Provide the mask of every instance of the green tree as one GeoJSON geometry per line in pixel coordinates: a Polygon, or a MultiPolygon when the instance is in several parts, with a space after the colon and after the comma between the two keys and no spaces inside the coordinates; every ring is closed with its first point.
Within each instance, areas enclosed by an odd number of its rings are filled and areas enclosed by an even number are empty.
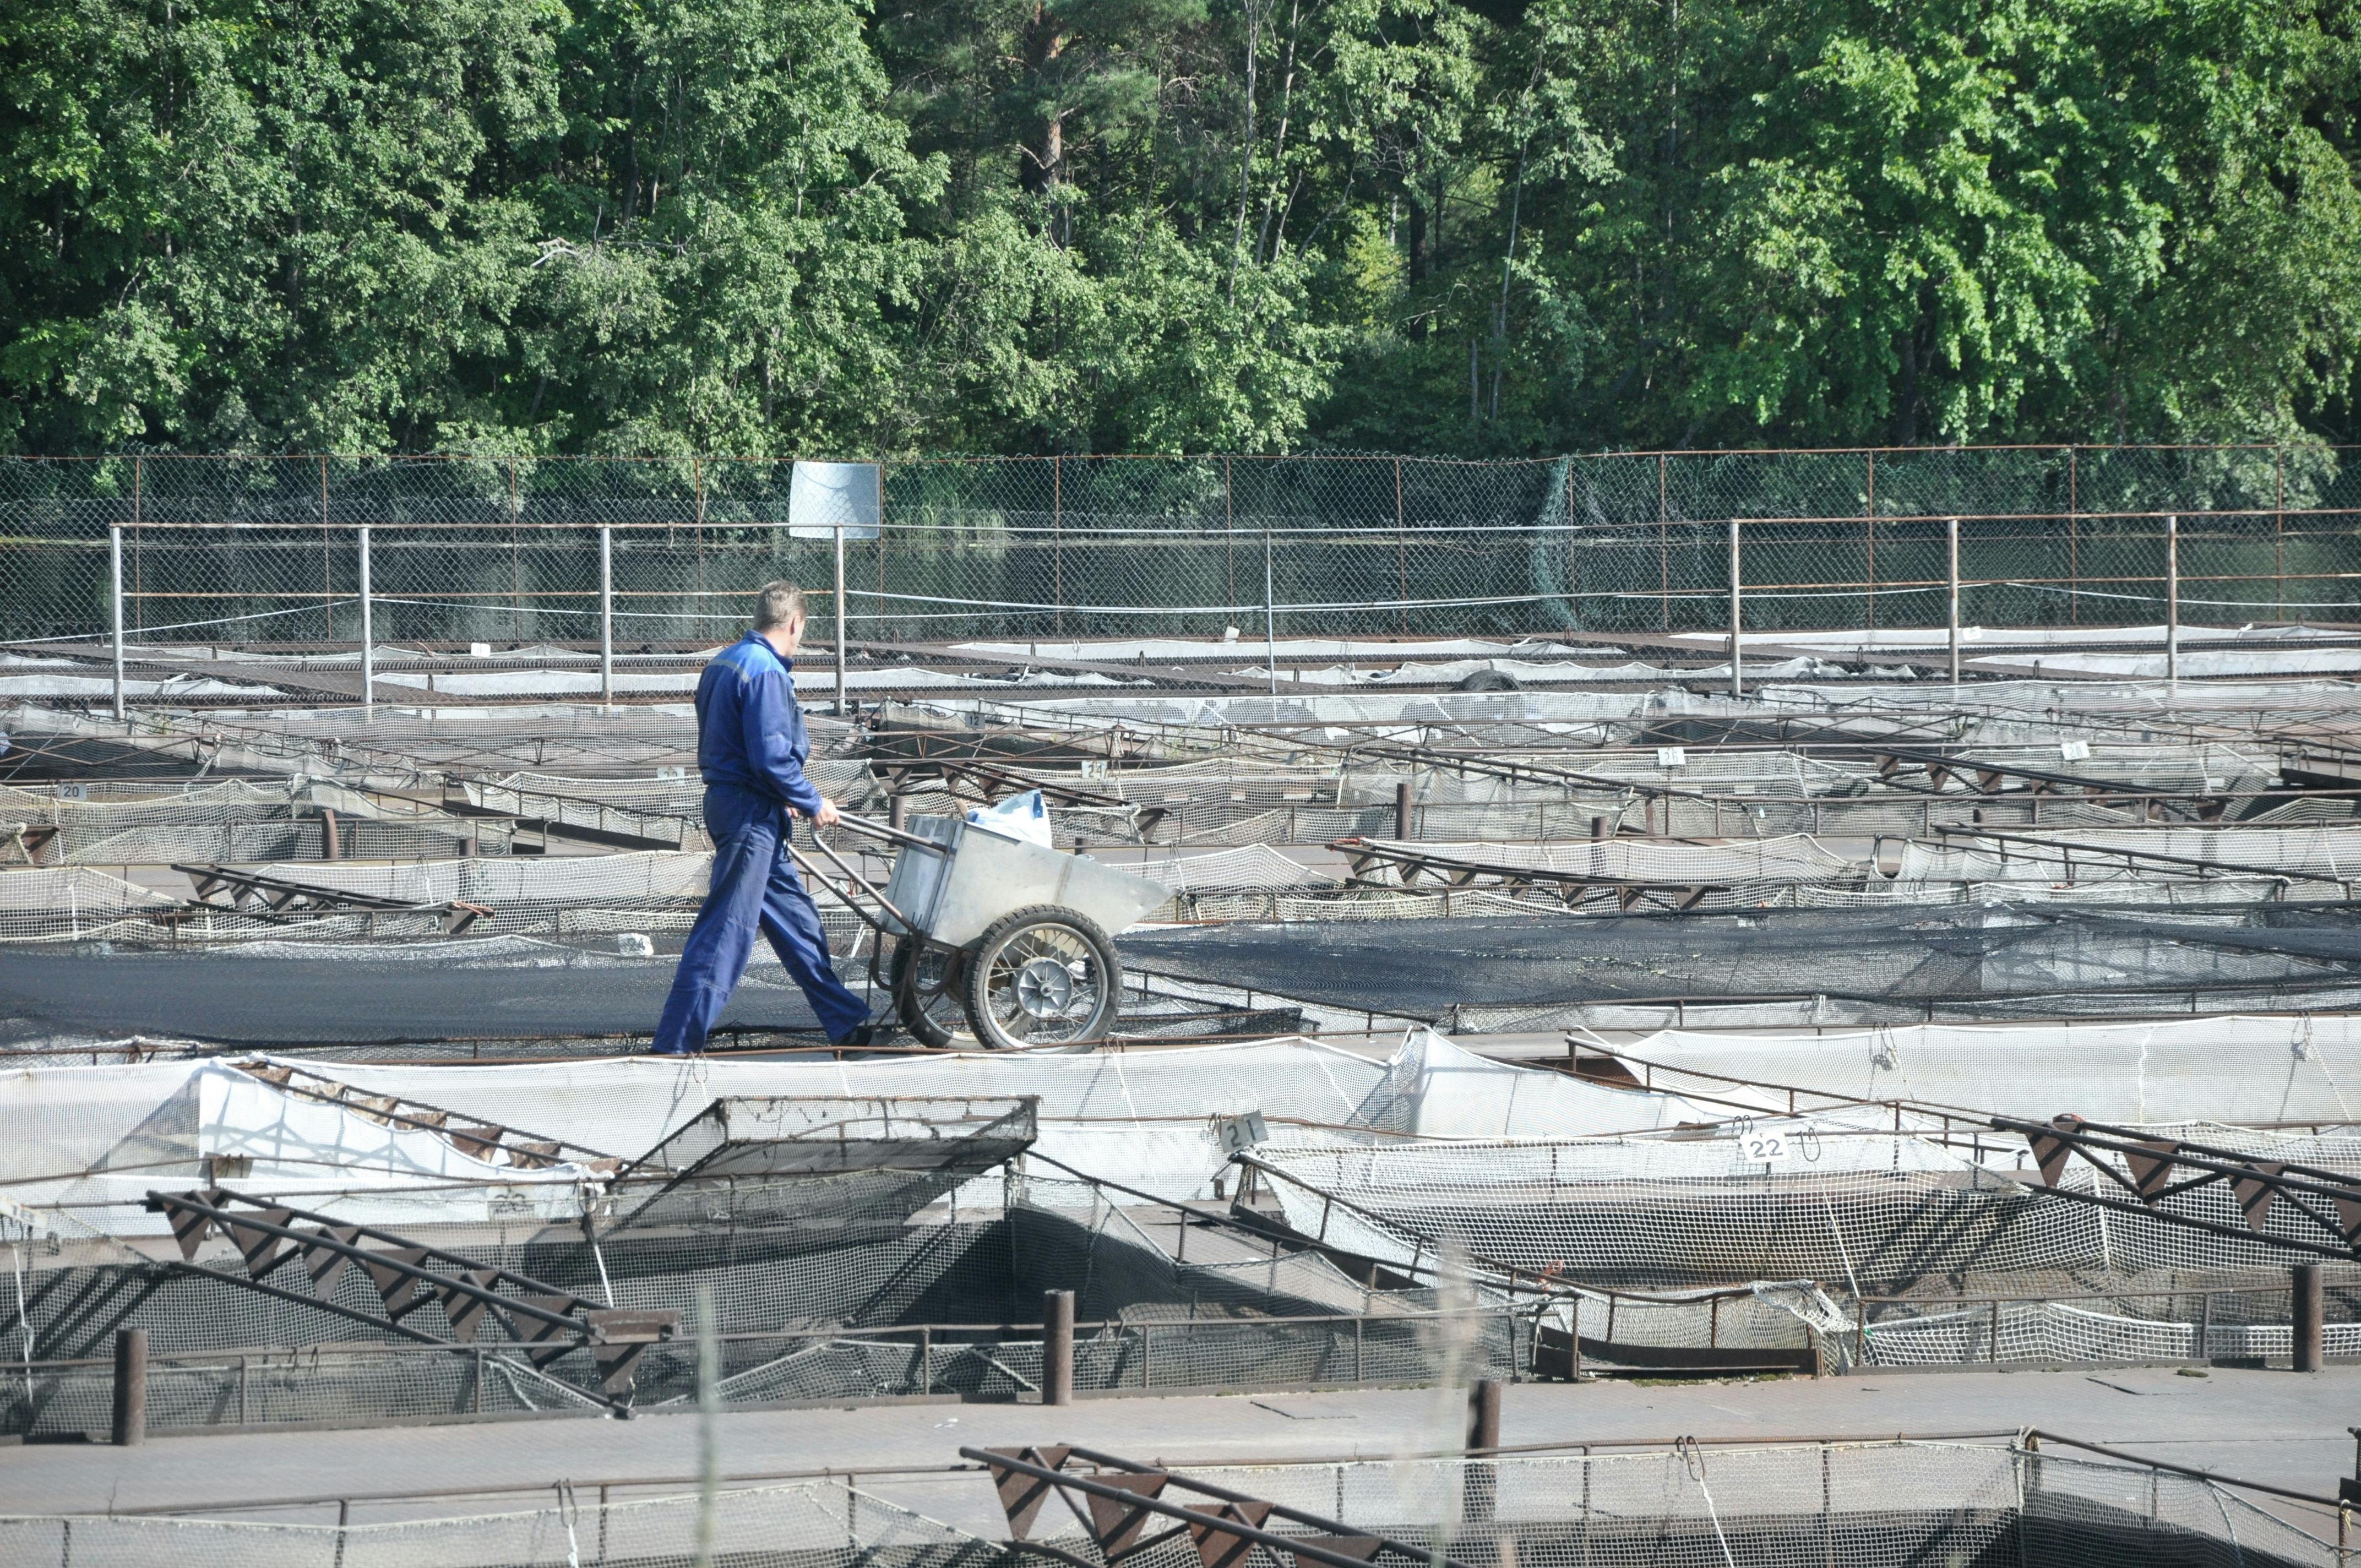
{"type": "Polygon", "coordinates": [[[2361,0],[429,0],[401,7],[269,0],[20,0],[0,20],[0,436],[16,451],[306,448],[580,453],[1212,450],[1311,445],[1486,455],[1634,445],[2353,437],[2361,323],[2361,0]]]}

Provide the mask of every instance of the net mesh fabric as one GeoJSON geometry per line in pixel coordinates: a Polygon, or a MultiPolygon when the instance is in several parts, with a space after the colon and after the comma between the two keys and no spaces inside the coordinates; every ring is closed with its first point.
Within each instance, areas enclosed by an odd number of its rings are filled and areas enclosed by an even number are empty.
{"type": "MultiPolygon", "coordinates": [[[[1293,1227],[1360,1254],[1432,1268],[1447,1242],[1491,1262],[1604,1285],[1655,1286],[1806,1278],[1842,1284],[1857,1292],[1946,1294],[1974,1287],[2076,1290],[2253,1285],[2286,1268],[2288,1253],[2261,1242],[2190,1230],[2145,1214],[2114,1212],[2041,1194],[2020,1140],[2003,1138],[1956,1149],[1921,1136],[1814,1131],[1805,1123],[1790,1130],[1804,1154],[1781,1167],[1746,1161],[1741,1138],[1568,1141],[1456,1147],[1437,1146],[1260,1149],[1274,1196],[1293,1227]]],[[[2265,1134],[2202,1124],[2147,1130],[2347,1172],[2361,1172],[2361,1138],[2265,1134]]],[[[2170,1210],[2242,1232],[2246,1224],[2228,1190],[2216,1184],[2169,1199],[2170,1210]]],[[[2282,1206],[2268,1218],[2272,1233],[2302,1238],[2317,1234],[2282,1206]]],[[[2076,1161],[2061,1179],[2081,1192],[2098,1190],[2095,1173],[2076,1161]]]]}
{"type": "Polygon", "coordinates": [[[1613,839],[1573,843],[1481,844],[1370,839],[1368,848],[1413,856],[1433,856],[1459,860],[1505,872],[1543,871],[1607,881],[1668,883],[1763,883],[1821,881],[1862,873],[1861,863],[1804,836],[1783,836],[1726,845],[1694,845],[1613,839]]]}
{"type": "Polygon", "coordinates": [[[1769,1110],[1791,1109],[1785,1090],[1842,1101],[1903,1101],[2040,1120],[2065,1112],[2118,1124],[2206,1118],[2242,1124],[2352,1123],[2361,1107],[2361,1022],[2346,1014],[2005,1025],[1916,1025],[1785,1036],[1665,1030],[1610,1049],[1650,1085],[1733,1099],[1769,1110]]]}
{"type": "Polygon", "coordinates": [[[2103,881],[2118,877],[2154,881],[2219,873],[2213,868],[2298,872],[2338,880],[2361,874],[2361,829],[2325,827],[2235,828],[2158,828],[2043,834],[2046,843],[1952,841],[1938,845],[1914,841],[1904,846],[1896,879],[1907,881],[2103,881]],[[2182,866],[2146,857],[2167,856],[2196,863],[2182,866]]]}
{"type": "MultiPolygon", "coordinates": [[[[694,1120],[719,1094],[833,1095],[972,1097],[980,1086],[1039,1091],[1051,1110],[1038,1149],[1117,1174],[1123,1189],[1100,1187],[1047,1162],[1009,1191],[1002,1175],[879,1186],[862,1172],[812,1180],[789,1206],[727,1204],[726,1224],[708,1224],[702,1210],[601,1222],[587,1240],[569,1167],[469,1178],[451,1151],[431,1170],[387,1140],[444,1144],[441,1135],[356,1128],[385,1147],[383,1173],[363,1183],[346,1109],[299,1102],[232,1069],[181,1061],[23,1075],[0,1115],[47,1135],[7,1140],[11,1190],[30,1200],[13,1265],[27,1277],[37,1356],[94,1354],[119,1323],[151,1327],[159,1352],[181,1354],[164,1419],[224,1421],[233,1394],[248,1420],[330,1419],[577,1403],[582,1369],[566,1361],[540,1381],[520,1370],[497,1328],[484,1331],[478,1359],[403,1351],[310,1372],[302,1357],[190,1358],[211,1348],[350,1343],[357,1326],[313,1306],[156,1266],[173,1252],[140,1195],[206,1184],[203,1157],[241,1152],[240,1190],[406,1234],[618,1307],[686,1309],[701,1281],[722,1301],[731,1376],[775,1364],[807,1391],[825,1369],[870,1368],[832,1393],[869,1387],[907,1348],[810,1354],[851,1329],[911,1321],[993,1321],[1072,1276],[1087,1279],[1088,1311],[1173,1321],[1369,1316],[1390,1299],[1350,1279],[1323,1257],[1179,1221],[1142,1193],[1205,1199],[1224,1158],[1202,1119],[1209,1075],[1231,1080],[1237,1107],[1339,1125],[1332,1138],[1379,1128],[1460,1130],[1628,1116],[1628,1097],[1496,1066],[1422,1036],[1387,1062],[1303,1043],[1089,1057],[971,1058],[882,1064],[655,1063],[638,1059],[555,1069],[344,1069],[377,1106],[399,1102],[550,1136],[653,1141],[694,1120]],[[324,1168],[312,1157],[331,1145],[343,1151],[324,1168]],[[207,1092],[217,1080],[235,1084],[244,1098],[207,1092]]],[[[1365,1369],[1422,1366],[1415,1332],[1296,1321],[1229,1331],[1125,1331],[1099,1351],[1111,1387],[1187,1378],[1252,1385],[1316,1365],[1336,1377],[1349,1345],[1365,1369]]],[[[103,1400],[103,1370],[44,1367],[7,1418],[16,1430],[82,1431],[103,1400]]],[[[642,1356],[639,1381],[648,1398],[675,1398],[691,1375],[687,1348],[675,1343],[642,1356]]],[[[984,1377],[983,1354],[948,1351],[921,1378],[984,1377]]],[[[334,1299],[368,1316],[372,1287],[348,1270],[334,1299]]],[[[226,1239],[203,1243],[197,1261],[236,1275],[241,1266],[226,1239]]],[[[1517,1367],[1514,1327],[1493,1329],[1503,1371],[1517,1367]]],[[[747,1397],[785,1398],[767,1373],[746,1380],[747,1397]]],[[[1020,1334],[1002,1360],[1038,1354],[1020,1334]]],[[[439,1306],[416,1320],[439,1332],[439,1306]]]]}
{"type": "MultiPolygon", "coordinates": [[[[201,1568],[555,1568],[573,1563],[608,1562],[684,1568],[695,1562],[700,1501],[693,1497],[602,1501],[594,1496],[565,1497],[557,1508],[382,1524],[290,1524],[115,1516],[60,1519],[0,1518],[0,1554],[16,1563],[73,1562],[86,1568],[117,1568],[168,1560],[201,1568]]],[[[763,1568],[1005,1568],[1010,1558],[1005,1549],[837,1482],[811,1482],[785,1486],[728,1489],[717,1494],[710,1518],[713,1560],[763,1568]]]]}
{"type": "Polygon", "coordinates": [[[1494,1030],[1615,1019],[1614,1003],[1823,997],[1914,1007],[1940,1003],[2004,1013],[2015,1001],[2056,1015],[2158,1011],[2158,993],[2176,994],[2180,1006],[2235,1010],[2270,993],[2313,992],[2321,1007],[2355,986],[2361,951],[2345,906],[2263,905],[2237,908],[2137,911],[2137,919],[2068,908],[1967,905],[1848,909],[1760,909],[1743,914],[1578,920],[1435,919],[1362,928],[1345,921],[1308,926],[1246,925],[1134,932],[1122,942],[1127,959],[1145,970],[1210,983],[1243,985],[1307,1002],[1358,1008],[1380,1003],[1387,1012],[1494,1030]]]}
{"type": "Polygon", "coordinates": [[[0,942],[103,939],[116,933],[146,928],[146,916],[178,906],[178,900],[93,868],[78,867],[0,871],[0,942]]]}
{"type": "MultiPolygon", "coordinates": [[[[1993,1445],[1847,1442],[1481,1461],[1422,1460],[1188,1468],[1186,1476],[1471,1562],[1515,1560],[1551,1568],[1587,1564],[1846,1564],[1848,1568],[1906,1568],[1927,1562],[2017,1561],[2028,1565],[2240,1562],[2331,1566],[2339,1557],[2332,1541],[2204,1478],[1993,1445]]],[[[538,1509],[381,1524],[276,1524],[106,1516],[0,1519],[0,1542],[15,1560],[112,1565],[170,1559],[201,1568],[313,1568],[335,1560],[360,1568],[537,1568],[580,1561],[686,1568],[693,1557],[699,1504],[694,1497],[609,1502],[587,1491],[538,1509]]],[[[833,1480],[719,1493],[712,1515],[716,1560],[774,1568],[1005,1568],[1025,1555],[1006,1549],[984,1478],[975,1475],[963,1489],[931,1489],[986,1534],[974,1536],[833,1480]]],[[[1038,1516],[1036,1536],[1092,1563],[1104,1561],[1091,1534],[1055,1500],[1038,1516]]],[[[1184,1568],[1198,1557],[1185,1535],[1137,1553],[1142,1568],[1184,1568]]],[[[1264,1527],[1283,1539],[1319,1533],[1277,1516],[1264,1527]]],[[[1248,1568],[1286,1561],[1259,1546],[1247,1553],[1248,1568]]]]}
{"type": "Polygon", "coordinates": [[[0,820],[58,827],[88,838],[144,825],[224,824],[250,821],[273,813],[286,814],[302,798],[302,792],[288,784],[234,778],[196,787],[104,788],[100,798],[83,796],[69,797],[57,791],[0,784],[0,820]]]}
{"type": "MultiPolygon", "coordinates": [[[[1449,1554],[1459,1563],[1514,1560],[1566,1568],[1577,1563],[1782,1564],[1806,1562],[1870,1566],[2004,1559],[2030,1564],[2239,1561],[2330,1564],[2339,1558],[2334,1544],[2208,1480],[2000,1447],[1922,1443],[1831,1443],[1744,1449],[1684,1447],[1676,1452],[1558,1458],[1369,1461],[1340,1464],[1191,1467],[1189,1476],[1449,1554]]],[[[1041,1519],[1054,1543],[1102,1562],[1089,1533],[1055,1504],[1041,1519]]],[[[1196,1558],[1185,1538],[1139,1555],[1152,1568],[1182,1568],[1196,1558]]],[[[1310,1528],[1275,1518],[1265,1527],[1284,1537],[1311,1534],[1310,1528]]]]}

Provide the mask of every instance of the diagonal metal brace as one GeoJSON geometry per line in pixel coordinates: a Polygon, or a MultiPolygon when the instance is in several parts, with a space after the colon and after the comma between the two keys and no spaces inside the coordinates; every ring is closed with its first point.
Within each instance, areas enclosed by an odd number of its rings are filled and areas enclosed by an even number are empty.
{"type": "Polygon", "coordinates": [[[1046,1497],[1028,1483],[1058,1492],[1093,1530],[1108,1563],[1135,1554],[1185,1531],[1192,1538],[1207,1568],[1240,1564],[1254,1545],[1292,1557],[1299,1568],[1367,1568],[1381,1551],[1432,1568],[1471,1568],[1466,1562],[1422,1545],[1356,1531],[1352,1526],[1174,1473],[1072,1445],[993,1450],[961,1447],[961,1457],[983,1464],[993,1475],[1016,1539],[1025,1540],[1046,1497]],[[1170,1519],[1181,1528],[1142,1539],[1140,1532],[1150,1515],[1170,1519]],[[1283,1535],[1266,1527],[1274,1518],[1320,1532],[1309,1535],[1283,1535]],[[1210,1506],[1187,1506],[1162,1495],[1172,1488],[1210,1499],[1210,1506]],[[1083,1475],[1063,1468],[1074,1457],[1099,1467],[1098,1474],[1083,1475]]]}
{"type": "Polygon", "coordinates": [[[589,1349],[609,1395],[628,1393],[636,1359],[647,1346],[673,1337],[679,1321],[678,1312],[609,1310],[554,1286],[372,1226],[352,1224],[220,1189],[173,1194],[151,1190],[145,1207],[168,1217],[182,1256],[174,1266],[434,1344],[474,1343],[488,1316],[527,1351],[533,1365],[544,1366],[571,1350],[589,1349]],[[346,1266],[356,1264],[368,1275],[384,1306],[380,1319],[332,1299],[333,1288],[346,1266]],[[208,1232],[218,1229],[247,1260],[246,1277],[200,1265],[194,1259],[208,1232]],[[401,1321],[431,1300],[442,1303],[451,1332],[447,1338],[424,1332],[401,1321]],[[309,1296],[272,1284],[265,1277],[297,1258],[314,1293],[309,1296]]]}
{"type": "Polygon", "coordinates": [[[1993,1128],[2026,1136],[2047,1192],[2080,1202],[2147,1215],[2180,1226],[2332,1257],[2361,1259],[2361,1178],[2335,1169],[2257,1157],[2245,1152],[2176,1139],[2158,1139],[2138,1130],[2095,1124],[2068,1113],[2042,1123],[2002,1116],[1990,1119],[1993,1128]],[[2225,1187],[2244,1215],[2245,1230],[2167,1208],[2163,1201],[2211,1185],[2225,1187]],[[2317,1239],[2272,1233],[2267,1228],[2281,1202],[2320,1233],[2317,1239]],[[2062,1185],[2066,1166],[2080,1157],[2111,1190],[2084,1190],[2062,1185]]]}

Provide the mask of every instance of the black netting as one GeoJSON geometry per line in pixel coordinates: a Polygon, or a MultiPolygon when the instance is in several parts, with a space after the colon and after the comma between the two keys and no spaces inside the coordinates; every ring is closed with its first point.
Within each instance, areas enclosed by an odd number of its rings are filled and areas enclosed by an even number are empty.
{"type": "Polygon", "coordinates": [[[2157,993],[2341,988],[2361,983],[2361,908],[2257,905],[2168,916],[1976,906],[1777,910],[1682,916],[1422,919],[1351,923],[1236,925],[1136,933],[1122,940],[1127,960],[1149,971],[1396,1016],[1444,1020],[1459,1008],[1539,1008],[1613,1001],[1823,997],[1897,1002],[1992,1002],[2040,997],[2060,1014],[2152,1008],[2157,993]]]}

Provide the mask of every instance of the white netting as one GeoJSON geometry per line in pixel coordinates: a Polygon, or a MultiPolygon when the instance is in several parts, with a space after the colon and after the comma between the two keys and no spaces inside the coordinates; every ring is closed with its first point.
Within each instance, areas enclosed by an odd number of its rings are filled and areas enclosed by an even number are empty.
{"type": "MultiPolygon", "coordinates": [[[[2084,1289],[2156,1278],[2277,1275],[2288,1266],[2285,1250],[2240,1237],[2245,1223],[2230,1193],[2218,1184],[2171,1199],[2172,1211],[2234,1229],[2212,1234],[2147,1215],[2113,1212],[2040,1191],[2020,1140],[1997,1135],[1963,1148],[1913,1135],[1852,1132],[1779,1122],[1787,1151],[1769,1164],[1749,1158],[1761,1127],[1740,1127],[1722,1136],[1458,1146],[1291,1146],[1279,1142],[1257,1150],[1272,1194],[1294,1228],[1352,1252],[1431,1270],[1453,1244],[1483,1260],[1594,1283],[1654,1286],[1804,1278],[1868,1293],[1959,1288],[1973,1281],[2086,1282],[2084,1289]]],[[[2361,1137],[2281,1136],[2199,1124],[2180,1135],[2257,1155],[2361,1174],[2361,1137]]],[[[2268,1219],[2273,1234],[2316,1238],[2319,1233],[2281,1205],[2268,1219]]],[[[2067,1167],[2065,1185],[2092,1191],[2095,1174],[2079,1161],[2067,1167]]]]}
{"type": "MultiPolygon", "coordinates": [[[[308,1063],[309,1070],[357,1090],[625,1157],[640,1157],[725,1096],[966,1098],[1039,1097],[1040,1152],[1103,1178],[1173,1199],[1202,1196],[1226,1162],[1207,1119],[1253,1111],[1280,1121],[1424,1137],[1544,1136],[1672,1125],[1701,1113],[1671,1096],[1638,1095],[1487,1061],[1422,1030],[1384,1060],[1303,1040],[1072,1055],[961,1055],[867,1062],[672,1060],[642,1057],[582,1062],[470,1067],[308,1063]]],[[[135,1209],[141,1173],[125,1178],[121,1193],[105,1185],[110,1169],[190,1173],[203,1156],[256,1154],[255,1137],[273,1139],[268,1157],[291,1168],[274,1190],[339,1190],[335,1169],[359,1140],[375,1148],[385,1129],[310,1119],[323,1109],[222,1069],[185,1059],[128,1066],[27,1069],[0,1081],[0,1169],[16,1182],[86,1180],[75,1201],[111,1203],[108,1223],[127,1234],[161,1234],[163,1220],[135,1209]],[[225,1108],[201,1111],[201,1087],[221,1074],[248,1086],[225,1108]]],[[[421,1218],[443,1218],[442,1206],[419,1198],[421,1218]]],[[[480,1209],[482,1192],[462,1192],[461,1202],[480,1209]]]]}
{"type": "MultiPolygon", "coordinates": [[[[1594,1564],[1788,1568],[1804,1563],[1873,1568],[2009,1561],[2027,1568],[2160,1562],[2338,1563],[2335,1546],[2215,1482],[2138,1466],[2099,1464],[2009,1447],[1897,1442],[1737,1448],[1683,1446],[1671,1452],[1487,1461],[1415,1460],[1190,1468],[1189,1477],[1400,1541],[1421,1561],[1439,1550],[1456,1563],[1514,1563],[1545,1568],[1594,1564]]],[[[1094,1543],[1071,1515],[1052,1510],[1041,1516],[1054,1543],[1102,1562],[1094,1543]]],[[[1185,1539],[1138,1554],[1145,1568],[1182,1568],[1197,1560],[1185,1539]]],[[[1439,1401],[1433,1439],[1439,1445],[1457,1441],[1439,1401]]],[[[1268,1527],[1280,1535],[1313,1534],[1312,1528],[1276,1516],[1268,1527]]]]}
{"type": "Polygon", "coordinates": [[[1959,762],[1971,770],[1980,763],[2058,774],[2156,792],[2200,795],[2254,791],[2267,786],[2279,776],[2278,753],[2265,747],[2149,745],[2130,746],[2103,742],[2083,742],[2070,753],[2062,747],[1972,747],[1957,753],[1959,762]]]}
{"type": "Polygon", "coordinates": [[[462,901],[492,905],[497,916],[507,905],[625,907],[643,902],[694,910],[708,890],[711,853],[644,851],[590,856],[472,858],[389,865],[309,861],[263,865],[258,873],[319,886],[423,904],[462,901]]]}
{"type": "Polygon", "coordinates": [[[1829,850],[1809,837],[1787,836],[1719,845],[1677,844],[1639,839],[1605,839],[1573,843],[1507,844],[1462,844],[1373,839],[1370,848],[1414,856],[1432,856],[1461,861],[1503,871],[1540,870],[1607,881],[1701,883],[1825,881],[1861,872],[1859,862],[1829,850]]]}
{"type": "Polygon", "coordinates": [[[244,822],[288,813],[307,797],[304,790],[291,784],[233,779],[186,787],[102,790],[100,798],[64,795],[61,791],[0,785],[0,823],[22,822],[60,827],[89,836],[148,824],[182,825],[244,822]]]}
{"type": "Polygon", "coordinates": [[[2153,882],[2215,874],[2214,867],[2228,868],[2228,873],[2288,871],[2343,880],[2361,876],[2361,828],[2158,828],[2041,833],[2043,842],[1978,840],[1963,834],[1939,845],[1916,841],[1904,845],[1896,878],[1901,881],[2101,881],[2131,877],[2153,882]]]}
{"type": "MultiPolygon", "coordinates": [[[[2181,1360],[2285,1361],[2292,1351],[2292,1329],[2286,1321],[2226,1321],[2215,1315],[2228,1307],[2266,1306],[2283,1320],[2286,1294],[2262,1304],[2232,1296],[2191,1295],[2141,1303],[2172,1314],[2139,1316],[2084,1302],[2006,1300],[1883,1310],[1858,1341],[1864,1365],[1973,1365],[1981,1364],[2162,1363],[2181,1360]]],[[[2349,1357],[2361,1353],[2361,1321],[2323,1323],[2323,1348],[2327,1355],[2349,1357]]]]}
{"type": "Polygon", "coordinates": [[[1268,846],[1252,845],[1217,853],[1141,862],[1136,869],[1139,873],[1178,892],[1197,893],[1213,890],[1300,888],[1334,883],[1337,879],[1289,859],[1268,846]]]}
{"type": "Polygon", "coordinates": [[[2064,882],[2021,880],[1980,882],[1872,882],[1862,887],[1795,886],[1784,906],[1830,908],[1968,905],[2198,906],[2249,905],[2270,899],[2283,902],[2342,898],[2341,891],[2333,884],[2225,876],[2153,879],[2137,872],[2130,875],[2064,882]]]}
{"type": "MultiPolygon", "coordinates": [[[[593,1563],[631,1563],[652,1568],[687,1568],[696,1557],[701,1504],[694,1496],[606,1503],[570,1496],[555,1508],[388,1524],[304,1525],[114,1516],[61,1519],[0,1518],[0,1556],[14,1563],[72,1563],[78,1568],[143,1568],[163,1561],[196,1568],[563,1568],[593,1563]]],[[[1002,1548],[836,1482],[812,1482],[785,1486],[723,1491],[709,1514],[712,1561],[768,1568],[1000,1568],[1008,1556],[1002,1548]]]]}
{"type": "Polygon", "coordinates": [[[75,940],[104,938],[142,923],[141,916],[177,907],[180,900],[85,866],[59,868],[0,871],[0,941],[75,940]]]}
{"type": "Polygon", "coordinates": [[[2226,1016],[2131,1023],[2099,1021],[2014,1025],[1918,1025],[1785,1035],[1665,1031],[1607,1049],[1654,1087],[1737,1099],[1769,1110],[1785,1108],[1784,1090],[1853,1101],[1897,1100],[2041,1120],[2065,1112],[2118,1124],[2202,1118],[2241,1124],[2344,1124],[2361,1119],[2361,1018],[2333,1013],[2288,1016],[2226,1016]]]}

